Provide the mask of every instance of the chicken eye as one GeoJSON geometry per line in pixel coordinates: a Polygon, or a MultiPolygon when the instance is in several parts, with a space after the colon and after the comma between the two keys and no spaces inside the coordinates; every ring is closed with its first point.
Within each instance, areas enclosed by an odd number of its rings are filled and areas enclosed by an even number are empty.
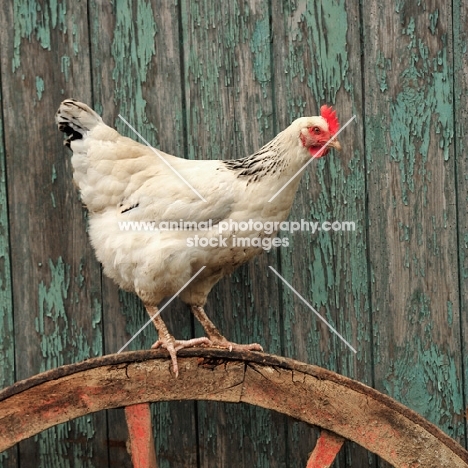
{"type": "Polygon", "coordinates": [[[315,126],[316,127],[312,127],[314,128],[312,129],[315,134],[317,134],[321,133],[321,131],[319,127],[315,126]]]}

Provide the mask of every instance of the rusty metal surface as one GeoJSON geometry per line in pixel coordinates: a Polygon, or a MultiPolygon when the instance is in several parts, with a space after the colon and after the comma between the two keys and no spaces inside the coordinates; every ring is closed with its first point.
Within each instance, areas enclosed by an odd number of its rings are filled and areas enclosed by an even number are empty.
{"type": "Polygon", "coordinates": [[[252,352],[240,353],[214,349],[182,350],[179,354],[180,377],[176,380],[171,372],[171,366],[165,351],[141,351],[107,356],[52,370],[20,382],[0,392],[0,450],[4,450],[21,440],[56,424],[96,411],[148,402],[195,399],[247,403],[271,409],[326,429],[367,448],[395,466],[454,467],[468,467],[468,454],[461,446],[419,415],[390,398],[365,385],[324,369],[277,356],[252,352]]]}

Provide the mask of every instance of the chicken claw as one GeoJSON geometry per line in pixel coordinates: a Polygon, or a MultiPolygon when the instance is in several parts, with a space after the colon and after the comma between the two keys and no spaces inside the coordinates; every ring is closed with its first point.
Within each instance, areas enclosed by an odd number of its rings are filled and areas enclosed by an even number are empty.
{"type": "Polygon", "coordinates": [[[239,344],[231,342],[225,339],[221,340],[211,340],[212,346],[218,348],[227,349],[230,351],[258,351],[263,352],[263,349],[261,345],[257,343],[245,344],[239,344]]]}
{"type": "Polygon", "coordinates": [[[152,349],[162,348],[166,349],[169,353],[172,361],[173,369],[175,376],[178,377],[179,371],[177,360],[177,352],[181,349],[203,345],[212,346],[212,342],[208,338],[204,337],[187,340],[176,340],[169,332],[166,325],[159,314],[157,307],[145,305],[146,309],[154,324],[158,333],[159,339],[152,345],[152,349]]]}
{"type": "Polygon", "coordinates": [[[213,346],[231,351],[259,351],[263,352],[262,346],[256,343],[248,344],[238,344],[228,341],[219,331],[210,319],[209,319],[202,306],[191,305],[191,311],[203,327],[208,336],[209,339],[213,346]]]}
{"type": "Polygon", "coordinates": [[[176,377],[178,377],[179,373],[177,358],[177,352],[181,349],[203,345],[209,346],[213,346],[212,342],[208,338],[204,337],[187,340],[175,340],[172,335],[168,334],[169,335],[161,335],[160,339],[153,344],[151,348],[154,349],[162,348],[166,349],[169,353],[171,358],[173,367],[173,371],[176,377]]]}

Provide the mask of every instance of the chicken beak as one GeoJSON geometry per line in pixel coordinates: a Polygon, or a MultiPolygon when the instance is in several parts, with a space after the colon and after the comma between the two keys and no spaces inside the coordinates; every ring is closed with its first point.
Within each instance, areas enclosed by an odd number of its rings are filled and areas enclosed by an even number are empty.
{"type": "Polygon", "coordinates": [[[338,151],[341,151],[342,148],[341,145],[337,139],[333,139],[328,145],[330,147],[332,147],[338,151]]]}

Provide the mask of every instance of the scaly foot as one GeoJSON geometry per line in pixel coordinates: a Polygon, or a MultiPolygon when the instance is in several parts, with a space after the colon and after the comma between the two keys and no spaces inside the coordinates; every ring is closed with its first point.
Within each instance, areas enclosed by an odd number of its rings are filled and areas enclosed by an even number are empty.
{"type": "Polygon", "coordinates": [[[191,305],[190,307],[192,312],[203,327],[209,339],[213,346],[234,351],[263,351],[262,346],[256,343],[243,345],[230,342],[221,334],[211,320],[210,320],[201,306],[191,305]]]}
{"type": "Polygon", "coordinates": [[[234,343],[229,341],[223,337],[222,339],[211,339],[212,346],[220,348],[227,349],[230,351],[258,351],[263,352],[263,349],[261,345],[257,343],[247,344],[240,344],[234,343]]]}
{"type": "Polygon", "coordinates": [[[152,349],[163,348],[169,352],[172,362],[173,370],[176,377],[178,377],[179,371],[177,360],[177,351],[184,348],[193,347],[203,345],[211,346],[212,344],[210,340],[205,337],[188,340],[176,340],[169,332],[165,324],[160,315],[156,306],[145,305],[146,309],[154,324],[158,333],[159,339],[152,345],[152,349]]]}
{"type": "Polygon", "coordinates": [[[153,349],[162,348],[166,349],[169,353],[172,361],[173,369],[175,376],[178,377],[179,371],[177,360],[177,352],[181,349],[203,345],[209,346],[213,346],[212,342],[208,338],[204,337],[187,340],[175,340],[173,336],[169,334],[165,335],[161,335],[160,339],[153,344],[151,348],[153,349]]]}

